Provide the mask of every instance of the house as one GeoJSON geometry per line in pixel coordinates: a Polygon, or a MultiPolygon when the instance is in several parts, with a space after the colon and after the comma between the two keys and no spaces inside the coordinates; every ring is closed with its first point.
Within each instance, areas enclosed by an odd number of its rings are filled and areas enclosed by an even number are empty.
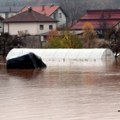
{"type": "Polygon", "coordinates": [[[22,8],[23,7],[16,7],[18,6],[14,7],[13,6],[11,7],[0,7],[0,16],[4,18],[5,19],[12,16],[16,15],[22,8]]]}
{"type": "Polygon", "coordinates": [[[30,35],[39,35],[50,31],[51,30],[57,29],[56,28],[57,21],[49,17],[44,15],[32,10],[32,8],[29,8],[28,10],[18,14],[12,17],[8,18],[4,20],[4,32],[8,32],[11,35],[19,35],[17,34],[23,32],[30,35]]]}
{"type": "MultiPolygon", "coordinates": [[[[32,6],[32,8],[33,10],[42,14],[50,17],[58,21],[57,25],[58,27],[62,27],[66,26],[67,18],[67,16],[63,9],[59,6],[51,4],[52,5],[46,5],[36,6],[32,6]]],[[[20,12],[23,12],[27,10],[28,8],[28,6],[24,7],[23,10],[22,8],[20,12]]]]}
{"type": "Polygon", "coordinates": [[[110,29],[115,25],[120,22],[120,9],[106,9],[102,10],[88,10],[85,15],[78,20],[72,27],[71,29],[76,31],[80,31],[82,30],[84,25],[86,22],[90,22],[93,26],[96,31],[100,37],[103,37],[105,33],[108,29],[110,29]]]}

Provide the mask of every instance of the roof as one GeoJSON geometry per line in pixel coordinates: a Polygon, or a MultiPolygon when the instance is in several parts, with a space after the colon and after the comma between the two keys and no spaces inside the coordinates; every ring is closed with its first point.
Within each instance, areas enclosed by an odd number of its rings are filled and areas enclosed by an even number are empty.
{"type": "MultiPolygon", "coordinates": [[[[83,27],[85,23],[85,22],[89,22],[93,25],[94,29],[100,29],[101,28],[103,23],[99,21],[95,20],[97,21],[80,21],[76,23],[76,24],[72,26],[72,29],[78,30],[81,29],[79,30],[83,29],[83,27]]],[[[108,26],[105,27],[110,28],[117,24],[120,20],[108,20],[104,23],[108,26]]]]}
{"type": "Polygon", "coordinates": [[[17,7],[19,6],[13,7],[14,6],[10,7],[0,7],[0,13],[15,12],[16,13],[20,11],[22,8],[23,7],[17,7]]]}
{"type": "Polygon", "coordinates": [[[87,13],[80,19],[102,19],[100,18],[104,17],[104,19],[120,19],[120,9],[109,9],[111,10],[107,9],[109,10],[106,9],[104,10],[87,10],[87,13]]]}
{"type": "Polygon", "coordinates": [[[83,29],[83,26],[85,22],[89,22],[92,23],[92,24],[94,28],[95,29],[99,29],[101,28],[101,24],[105,24],[104,23],[106,24],[108,28],[110,28],[117,24],[119,21],[120,23],[120,9],[113,9],[109,10],[105,9],[106,10],[88,10],[84,16],[79,19],[77,23],[75,23],[72,27],[72,29],[77,29],[75,30],[82,29],[83,29]]]}
{"type": "Polygon", "coordinates": [[[30,22],[28,23],[33,22],[57,22],[57,21],[47,16],[41,14],[37,12],[32,10],[33,9],[28,9],[27,11],[20,13],[12,17],[8,18],[4,20],[4,23],[25,23],[23,22],[27,23],[30,22]]]}
{"type": "MultiPolygon", "coordinates": [[[[52,15],[56,10],[60,8],[60,6],[52,5],[43,5],[41,6],[32,6],[32,9],[37,12],[45,15],[48,16],[52,15]]],[[[20,12],[23,12],[27,10],[28,8],[28,6],[24,7],[20,12]]]]}

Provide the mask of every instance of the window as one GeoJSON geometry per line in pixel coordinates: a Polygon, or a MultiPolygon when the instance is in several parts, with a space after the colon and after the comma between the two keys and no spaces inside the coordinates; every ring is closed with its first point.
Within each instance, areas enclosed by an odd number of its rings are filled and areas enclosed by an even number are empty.
{"type": "Polygon", "coordinates": [[[62,18],[62,13],[59,13],[59,18],[62,18]]]}
{"type": "Polygon", "coordinates": [[[56,19],[56,13],[53,14],[53,19],[56,19]]]}
{"type": "Polygon", "coordinates": [[[40,25],[40,30],[43,30],[44,28],[44,26],[42,25],[40,25]]]}
{"type": "Polygon", "coordinates": [[[49,25],[49,30],[52,30],[53,29],[53,25],[49,25]]]}

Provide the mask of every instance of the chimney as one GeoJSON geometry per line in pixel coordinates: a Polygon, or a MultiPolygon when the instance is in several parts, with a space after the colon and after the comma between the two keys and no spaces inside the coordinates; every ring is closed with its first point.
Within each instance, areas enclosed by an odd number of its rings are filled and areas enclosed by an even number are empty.
{"type": "Polygon", "coordinates": [[[51,2],[50,7],[53,7],[55,5],[52,3],[51,2]]]}
{"type": "Polygon", "coordinates": [[[32,7],[28,7],[28,12],[31,12],[32,11],[32,7]]]}
{"type": "Polygon", "coordinates": [[[43,4],[42,6],[42,11],[46,10],[45,9],[45,6],[43,4]]]}
{"type": "Polygon", "coordinates": [[[10,13],[12,10],[12,8],[10,6],[9,9],[10,13]]]}

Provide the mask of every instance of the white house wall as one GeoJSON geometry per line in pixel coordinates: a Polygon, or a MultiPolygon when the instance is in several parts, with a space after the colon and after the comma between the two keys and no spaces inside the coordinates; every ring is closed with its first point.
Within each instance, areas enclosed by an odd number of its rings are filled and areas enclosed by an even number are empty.
{"type": "Polygon", "coordinates": [[[0,15],[3,19],[4,18],[6,17],[5,13],[0,13],[0,15]]]}
{"type": "Polygon", "coordinates": [[[17,14],[17,13],[14,12],[10,13],[4,12],[6,13],[0,13],[0,16],[4,18],[4,19],[7,18],[11,17],[17,14]]]}
{"type": "Polygon", "coordinates": [[[51,18],[58,20],[57,26],[61,26],[66,25],[66,17],[62,10],[60,9],[59,9],[51,15],[51,18]],[[61,13],[61,18],[60,16],[61,13]]]}
{"type": "Polygon", "coordinates": [[[18,13],[9,13],[8,16],[8,18],[13,16],[17,14],[18,13]]]}
{"type": "Polygon", "coordinates": [[[29,34],[33,35],[37,33],[36,26],[35,22],[34,24],[32,23],[26,23],[28,24],[24,23],[8,23],[10,24],[5,24],[4,27],[4,32],[7,32],[11,35],[17,35],[18,33],[18,31],[23,31],[27,30],[29,34]]]}
{"type": "Polygon", "coordinates": [[[49,25],[52,25],[53,26],[53,30],[57,29],[56,28],[56,23],[38,23],[37,26],[37,32],[38,34],[42,34],[50,31],[49,29],[49,25]],[[40,25],[44,25],[44,29],[42,30],[40,30],[40,25]]]}
{"type": "Polygon", "coordinates": [[[8,23],[10,24],[5,23],[4,26],[4,32],[7,32],[11,35],[17,35],[18,33],[18,31],[29,31],[27,32],[31,35],[35,35],[45,33],[51,31],[49,29],[49,25],[53,25],[53,29],[56,29],[56,23],[8,23]],[[40,30],[40,25],[44,25],[44,29],[42,30],[40,30]]]}
{"type": "Polygon", "coordinates": [[[3,32],[3,24],[0,20],[0,33],[3,32]]]}
{"type": "Polygon", "coordinates": [[[58,12],[58,19],[57,20],[61,22],[58,22],[58,25],[66,25],[66,17],[64,13],[59,9],[58,12]],[[62,16],[60,17],[59,15],[61,12],[62,16]]]}

